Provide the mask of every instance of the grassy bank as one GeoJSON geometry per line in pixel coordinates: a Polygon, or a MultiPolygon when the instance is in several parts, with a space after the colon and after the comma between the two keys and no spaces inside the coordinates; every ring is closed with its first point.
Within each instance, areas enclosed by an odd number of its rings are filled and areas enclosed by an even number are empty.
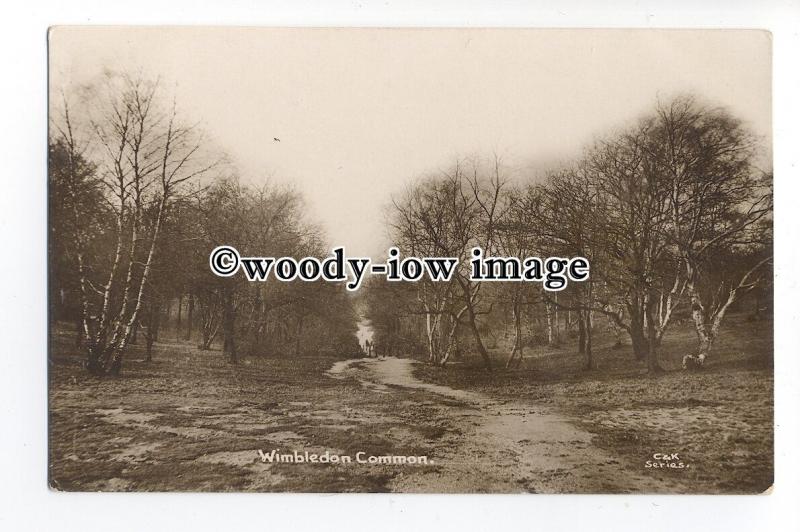
{"type": "MultiPolygon", "coordinates": [[[[646,468],[656,475],[667,475],[689,481],[701,492],[748,493],[763,491],[773,483],[773,412],[772,321],[751,321],[743,316],[732,316],[725,326],[713,356],[702,371],[685,372],[679,369],[683,355],[693,352],[696,342],[692,328],[685,326],[670,332],[661,349],[661,365],[668,371],[658,376],[646,376],[644,365],[634,361],[629,346],[614,347],[613,338],[600,334],[594,351],[597,369],[584,371],[585,357],[576,354],[573,341],[559,348],[543,347],[528,351],[521,369],[485,371],[478,359],[469,358],[444,369],[419,364],[416,375],[425,381],[461,389],[478,391],[499,399],[527,399],[536,404],[546,404],[566,414],[595,435],[595,444],[613,453],[628,468],[643,469],[654,453],[676,453],[687,467],[679,469],[646,468]]],[[[496,365],[502,368],[507,352],[497,348],[493,353],[496,365]]]]}
{"type": "Polygon", "coordinates": [[[386,492],[388,481],[399,472],[396,466],[261,464],[256,449],[274,449],[353,454],[359,450],[369,454],[423,455],[442,434],[442,428],[427,421],[424,407],[403,411],[403,420],[391,416],[396,403],[370,391],[351,380],[334,380],[323,373],[336,361],[328,357],[248,359],[238,366],[228,365],[219,351],[201,351],[187,344],[157,344],[153,362],[146,363],[142,352],[136,346],[127,357],[121,379],[101,379],[89,376],[81,365],[83,357],[74,347],[74,337],[59,329],[54,339],[50,362],[50,485],[58,490],[168,491],[227,491],[386,492]],[[417,437],[400,440],[390,437],[393,426],[406,425],[417,437]]]}

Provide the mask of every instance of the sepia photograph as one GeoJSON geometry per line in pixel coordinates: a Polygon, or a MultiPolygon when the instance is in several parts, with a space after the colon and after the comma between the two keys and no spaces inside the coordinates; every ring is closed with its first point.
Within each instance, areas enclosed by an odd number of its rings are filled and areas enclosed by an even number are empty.
{"type": "Polygon", "coordinates": [[[294,28],[217,26],[62,26],[47,32],[47,486],[54,492],[234,492],[472,494],[770,494],[774,485],[773,34],[763,29],[294,28]]]}

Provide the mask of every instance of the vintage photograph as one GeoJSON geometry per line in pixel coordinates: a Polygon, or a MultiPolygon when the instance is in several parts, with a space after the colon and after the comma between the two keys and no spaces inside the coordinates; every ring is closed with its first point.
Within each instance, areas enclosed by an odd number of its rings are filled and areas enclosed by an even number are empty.
{"type": "Polygon", "coordinates": [[[55,491],[168,492],[650,494],[769,494],[774,479],[772,35],[760,30],[439,29],[56,26],[48,32],[48,480],[55,491]]]}

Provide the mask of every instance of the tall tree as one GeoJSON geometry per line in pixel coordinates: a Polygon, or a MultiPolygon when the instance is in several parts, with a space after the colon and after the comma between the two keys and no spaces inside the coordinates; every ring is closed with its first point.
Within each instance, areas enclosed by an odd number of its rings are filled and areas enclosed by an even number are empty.
{"type": "Polygon", "coordinates": [[[691,96],[682,96],[657,106],[648,148],[656,170],[669,187],[670,236],[686,271],[687,290],[698,340],[698,353],[684,357],[684,364],[703,365],[719,333],[719,328],[728,309],[742,295],[757,285],[768,271],[765,267],[771,259],[772,176],[757,168],[757,141],[740,122],[724,109],[704,106],[691,96]]]}
{"type": "MultiPolygon", "coordinates": [[[[88,370],[96,375],[119,374],[124,353],[138,322],[164,224],[175,201],[183,195],[190,184],[214,165],[202,154],[202,137],[195,126],[184,124],[178,114],[176,104],[163,105],[158,98],[158,83],[122,74],[108,76],[103,84],[93,88],[83,103],[82,117],[88,117],[87,123],[77,126],[66,100],[60,112],[53,117],[53,134],[56,140],[68,145],[73,152],[90,154],[86,146],[95,146],[90,155],[97,169],[96,191],[102,195],[103,202],[114,215],[112,242],[105,257],[86,265],[84,235],[95,229],[84,224],[76,232],[76,253],[79,275],[84,281],[81,291],[88,370]],[[93,141],[80,146],[75,133],[77,129],[93,131],[93,141]],[[99,287],[91,282],[86,272],[90,269],[103,280],[99,287]]],[[[75,214],[80,221],[81,212],[75,214]]]]}

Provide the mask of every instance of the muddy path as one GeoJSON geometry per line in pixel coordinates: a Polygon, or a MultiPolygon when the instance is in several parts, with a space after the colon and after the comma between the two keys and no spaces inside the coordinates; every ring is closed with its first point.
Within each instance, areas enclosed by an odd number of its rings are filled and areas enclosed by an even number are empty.
{"type": "Polygon", "coordinates": [[[436,419],[428,419],[450,427],[445,436],[436,441],[431,458],[438,467],[404,472],[394,477],[389,486],[393,492],[471,493],[478,492],[589,493],[636,493],[679,492],[681,488],[662,476],[625,469],[618,458],[593,445],[593,435],[577,426],[574,422],[550,408],[524,402],[496,400],[482,394],[423,382],[413,376],[413,360],[390,357],[381,359],[361,359],[338,362],[327,372],[332,378],[357,380],[364,388],[395,404],[394,412],[402,418],[404,409],[421,402],[436,419]]]}

